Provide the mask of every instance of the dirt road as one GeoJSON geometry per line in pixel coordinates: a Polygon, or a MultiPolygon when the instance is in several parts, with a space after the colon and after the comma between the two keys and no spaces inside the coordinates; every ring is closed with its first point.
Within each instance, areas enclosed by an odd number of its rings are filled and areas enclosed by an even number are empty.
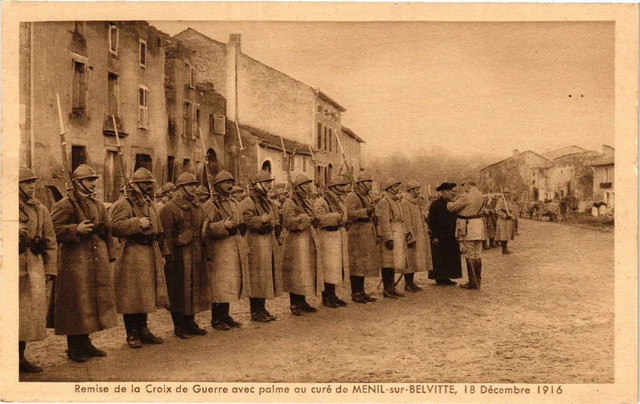
{"type": "MultiPolygon", "coordinates": [[[[437,287],[422,274],[416,276],[417,283],[425,287],[425,291],[397,300],[381,299],[381,291],[377,291],[378,302],[364,305],[351,303],[346,308],[332,309],[321,307],[317,298],[309,300],[320,308],[317,314],[294,317],[288,312],[288,296],[267,304],[280,321],[264,324],[249,321],[247,301],[232,305],[232,315],[246,325],[240,329],[223,332],[210,330],[208,312],[198,315],[199,324],[206,325],[210,334],[184,341],[173,336],[169,312],[160,311],[150,316],[151,329],[165,339],[165,344],[134,350],[127,347],[121,319],[118,327],[96,334],[93,338],[95,344],[108,352],[108,356],[80,364],[70,362],[65,356],[66,338],[51,335],[45,342],[28,344],[27,355],[46,368],[41,374],[21,376],[22,381],[157,381],[298,382],[451,382],[608,383],[614,380],[614,234],[555,223],[521,220],[519,238],[509,244],[515,254],[506,257],[496,248],[484,252],[483,289],[479,292],[462,290],[456,287],[437,287]]],[[[367,290],[374,291],[379,281],[367,280],[367,290]]],[[[348,297],[348,285],[343,285],[338,292],[342,297],[348,297]]]]}

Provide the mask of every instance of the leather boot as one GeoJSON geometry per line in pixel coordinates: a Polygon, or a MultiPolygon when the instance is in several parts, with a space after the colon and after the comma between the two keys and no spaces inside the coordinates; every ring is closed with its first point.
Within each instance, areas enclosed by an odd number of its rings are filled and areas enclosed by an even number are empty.
{"type": "Polygon", "coordinates": [[[476,275],[477,277],[478,289],[482,288],[481,287],[482,279],[482,260],[480,259],[476,259],[475,262],[476,275]]]}
{"type": "Polygon", "coordinates": [[[139,316],[138,320],[139,328],[139,339],[142,344],[161,344],[165,341],[163,339],[152,334],[148,327],[147,321],[148,317],[147,313],[139,313],[138,316],[139,316]]]}
{"type": "Polygon", "coordinates": [[[187,330],[186,325],[185,317],[182,313],[178,312],[171,312],[171,315],[174,326],[174,334],[182,339],[189,339],[190,336],[187,330]]]}
{"type": "Polygon", "coordinates": [[[476,282],[476,277],[474,273],[474,269],[473,264],[471,259],[466,259],[466,264],[468,277],[469,281],[467,283],[460,286],[461,288],[469,290],[477,290],[478,288],[476,282]]]}
{"type": "Polygon", "coordinates": [[[86,361],[90,359],[89,355],[85,352],[83,344],[83,335],[68,335],[67,340],[68,348],[66,352],[69,359],[75,362],[81,363],[86,361]]]}
{"type": "Polygon", "coordinates": [[[356,292],[358,293],[352,294],[352,301],[359,303],[365,304],[369,301],[368,300],[364,295],[364,292],[356,292]]]}
{"type": "Polygon", "coordinates": [[[502,241],[502,254],[507,254],[505,255],[512,254],[512,253],[513,252],[509,251],[507,246],[508,242],[506,241],[502,241]]]}
{"type": "Polygon", "coordinates": [[[495,243],[495,238],[490,238],[490,240],[489,247],[492,248],[497,248],[496,241],[495,243]]]}
{"type": "Polygon", "coordinates": [[[397,299],[398,297],[392,289],[394,280],[393,279],[393,270],[389,268],[382,268],[381,275],[384,287],[383,293],[383,297],[386,298],[397,299]]]}
{"type": "Polygon", "coordinates": [[[105,351],[99,349],[93,345],[88,335],[84,335],[83,340],[83,348],[85,353],[90,357],[103,357],[108,355],[105,351]]]}
{"type": "Polygon", "coordinates": [[[19,372],[24,373],[38,373],[43,371],[42,367],[33,364],[28,361],[24,356],[24,352],[26,348],[26,341],[19,341],[19,372]]]}

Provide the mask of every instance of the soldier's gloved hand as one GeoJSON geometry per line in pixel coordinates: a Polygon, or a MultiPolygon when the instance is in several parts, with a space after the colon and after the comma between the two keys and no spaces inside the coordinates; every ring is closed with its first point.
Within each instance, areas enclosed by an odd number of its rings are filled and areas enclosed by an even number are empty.
{"type": "Polygon", "coordinates": [[[263,225],[267,224],[271,222],[272,218],[271,214],[268,214],[266,213],[261,216],[261,222],[263,225]]]}
{"type": "Polygon", "coordinates": [[[390,250],[393,250],[394,246],[394,241],[392,240],[387,240],[385,243],[385,247],[390,250]]]}
{"type": "Polygon", "coordinates": [[[140,218],[139,224],[142,231],[144,231],[148,230],[152,227],[152,223],[151,222],[148,218],[144,217],[142,218],[140,218]]]}
{"type": "Polygon", "coordinates": [[[77,225],[77,233],[83,236],[92,232],[93,231],[94,225],[90,220],[86,220],[77,225]]]}
{"type": "Polygon", "coordinates": [[[229,217],[224,222],[224,226],[226,230],[230,230],[236,227],[236,221],[229,217]]]}
{"type": "Polygon", "coordinates": [[[366,212],[368,216],[371,216],[374,212],[375,211],[374,207],[370,206],[366,208],[366,212]]]}
{"type": "Polygon", "coordinates": [[[438,245],[439,241],[438,238],[434,238],[431,240],[431,244],[434,245],[438,245]]]}
{"type": "Polygon", "coordinates": [[[28,228],[26,224],[24,223],[19,223],[19,235],[20,239],[25,239],[28,235],[28,228]]]}

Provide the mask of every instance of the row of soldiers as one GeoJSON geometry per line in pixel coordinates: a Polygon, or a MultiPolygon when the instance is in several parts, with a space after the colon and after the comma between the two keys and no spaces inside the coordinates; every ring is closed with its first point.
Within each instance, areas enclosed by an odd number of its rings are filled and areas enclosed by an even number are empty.
{"type": "Polygon", "coordinates": [[[117,315],[122,313],[128,346],[137,350],[145,344],[161,344],[164,340],[150,332],[146,315],[162,308],[170,311],[176,337],[185,339],[208,333],[195,322],[195,314],[211,309],[211,328],[223,331],[242,326],[230,316],[230,304],[249,297],[251,321],[268,322],[277,319],[266,308],[266,302],[288,292],[291,314],[299,316],[318,311],[305,298],[321,293],[323,306],[337,308],[348,304],[336,294],[336,286],[349,278],[353,301],[364,305],[377,300],[365,291],[365,277],[382,277],[383,297],[393,299],[405,296],[396,289],[395,271],[403,273],[406,292],[418,292],[422,290],[414,281],[414,273],[432,269],[432,253],[436,269],[433,273],[438,285],[456,284],[450,278],[461,278],[459,241],[463,243],[469,271],[468,289],[479,289],[482,266],[474,252],[474,223],[478,213],[465,216],[467,211],[482,209],[469,183],[462,197],[454,198],[454,187],[444,184],[440,188],[443,203],[433,202],[428,216],[419,202],[420,184],[410,181],[402,198],[399,181],[392,179],[383,184],[384,193],[377,203],[372,196],[373,177],[362,171],[352,187],[342,176],[331,179],[326,190],[313,199],[313,181],[301,173],[292,181],[288,194],[279,193],[280,199],[272,200],[273,178],[263,170],[254,176],[250,192],[241,201],[233,198],[235,178],[224,170],[213,178],[211,196],[203,203],[197,190],[200,182],[189,171],[178,176],[173,197],[162,199],[160,208],[154,201],[154,176],[142,167],[133,174],[129,188],[108,210],[94,197],[98,175],[88,165],[81,165],[72,173],[73,193],[55,204],[50,213],[34,196],[36,176],[27,168],[20,168],[20,334],[19,338],[20,372],[38,372],[43,369],[24,358],[26,342],[45,339],[45,325],[55,329],[55,334],[67,336],[67,358],[78,363],[107,354],[92,344],[89,334],[115,326],[117,315]],[[46,300],[46,279],[55,279],[49,305],[46,300]],[[466,223],[463,235],[460,225],[466,223]]]}

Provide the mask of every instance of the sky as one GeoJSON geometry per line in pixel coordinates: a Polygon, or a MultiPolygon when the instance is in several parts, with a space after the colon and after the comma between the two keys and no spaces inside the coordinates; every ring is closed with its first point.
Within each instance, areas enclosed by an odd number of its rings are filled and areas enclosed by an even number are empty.
{"type": "Polygon", "coordinates": [[[220,42],[228,43],[229,33],[242,34],[242,52],[310,86],[321,90],[347,109],[342,118],[343,124],[365,139],[363,154],[376,157],[401,152],[414,156],[425,150],[444,150],[458,156],[489,155],[504,158],[512,154],[513,150],[542,152],[572,145],[601,152],[603,143],[614,146],[614,24],[610,22],[239,22],[149,22],[160,30],[172,35],[190,27],[220,42]]]}

